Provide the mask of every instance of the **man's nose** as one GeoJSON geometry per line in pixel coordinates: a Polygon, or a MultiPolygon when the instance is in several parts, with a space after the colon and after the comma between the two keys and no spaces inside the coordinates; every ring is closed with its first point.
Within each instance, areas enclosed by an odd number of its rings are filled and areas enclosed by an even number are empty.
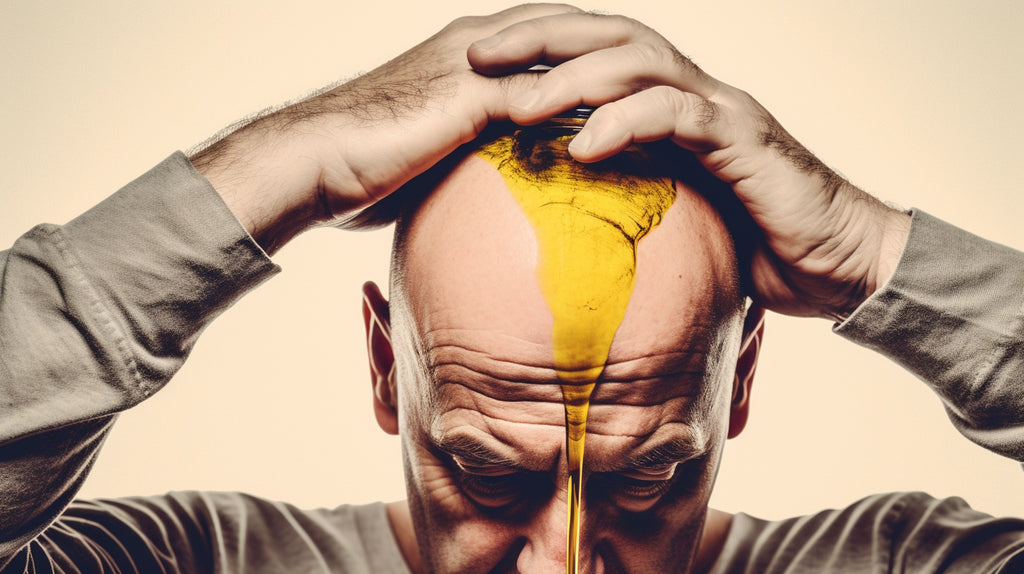
{"type": "MultiPolygon", "coordinates": [[[[568,522],[567,501],[564,495],[552,497],[533,517],[525,527],[526,543],[520,553],[517,562],[517,571],[522,574],[562,574],[566,573],[567,549],[567,526],[568,522]]],[[[584,574],[600,574],[602,569],[599,564],[591,564],[591,549],[587,543],[587,536],[582,532],[579,551],[579,573],[584,574]]],[[[586,511],[583,515],[583,529],[587,529],[586,511]]]]}

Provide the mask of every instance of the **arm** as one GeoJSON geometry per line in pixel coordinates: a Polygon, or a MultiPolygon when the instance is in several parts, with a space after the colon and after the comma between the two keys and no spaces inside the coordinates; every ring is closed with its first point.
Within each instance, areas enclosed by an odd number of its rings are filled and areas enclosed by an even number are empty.
{"type": "Polygon", "coordinates": [[[117,413],[134,405],[158,391],[181,366],[202,329],[235,300],[277,271],[231,214],[215,192],[181,154],[176,154],[96,207],[64,226],[39,226],[20,238],[0,259],[0,343],[0,509],[0,556],[11,554],[56,518],[77,491],[117,413]]]}
{"type": "Polygon", "coordinates": [[[277,270],[266,257],[302,231],[347,217],[381,199],[480,133],[489,121],[507,119],[507,101],[536,81],[536,73],[493,78],[474,73],[465,58],[469,44],[517,21],[578,10],[564,5],[519,6],[490,16],[457,20],[433,37],[375,71],[258,118],[228,134],[190,159],[177,154],[88,213],[63,226],[41,226],[25,235],[0,258],[0,349],[0,563],[33,551],[27,545],[55,521],[76,494],[118,412],[137,404],[163,387],[182,364],[203,328],[230,304],[277,270]]]}
{"type": "Polygon", "coordinates": [[[835,331],[850,340],[883,353],[925,381],[940,396],[955,427],[969,439],[988,449],[1024,463],[1024,457],[1024,329],[1024,253],[985,240],[917,211],[914,215],[909,238],[898,267],[887,283],[852,313],[848,320],[836,326],[835,331]]]}

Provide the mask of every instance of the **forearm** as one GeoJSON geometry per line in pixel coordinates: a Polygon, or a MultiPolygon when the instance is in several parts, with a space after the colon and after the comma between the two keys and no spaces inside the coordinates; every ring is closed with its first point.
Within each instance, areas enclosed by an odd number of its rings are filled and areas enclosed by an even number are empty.
{"type": "Polygon", "coordinates": [[[1024,273],[1024,254],[982,239],[917,212],[900,263],[890,280],[835,330],[840,335],[883,353],[927,382],[942,399],[955,426],[972,441],[1003,455],[1024,462],[1024,273]]]}
{"type": "Polygon", "coordinates": [[[236,299],[276,270],[243,230],[207,182],[178,154],[65,226],[40,226],[20,238],[2,258],[0,309],[0,484],[4,512],[0,514],[0,551],[6,553],[57,515],[73,495],[94,457],[115,413],[135,405],[161,388],[180,367],[202,329],[236,299]]]}

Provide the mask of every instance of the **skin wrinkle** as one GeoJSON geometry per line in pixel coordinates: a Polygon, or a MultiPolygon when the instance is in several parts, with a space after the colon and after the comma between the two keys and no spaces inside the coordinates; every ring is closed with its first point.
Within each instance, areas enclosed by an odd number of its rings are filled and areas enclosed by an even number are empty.
{"type": "MultiPolygon", "coordinates": [[[[436,348],[426,354],[432,355],[427,367],[434,385],[438,387],[449,384],[461,385],[494,398],[499,398],[511,402],[529,400],[537,396],[544,396],[552,400],[557,398],[552,386],[559,384],[552,367],[523,367],[511,361],[495,361],[490,357],[480,360],[481,354],[464,351],[461,347],[451,346],[436,348]]],[[[629,403],[645,397],[651,402],[662,401],[669,397],[693,395],[699,387],[708,363],[708,357],[703,353],[680,353],[666,354],[664,360],[659,360],[660,355],[649,355],[612,365],[610,377],[602,377],[600,388],[594,398],[594,403],[629,403]],[[643,366],[643,361],[654,366],[639,371],[634,365],[643,366]],[[652,394],[643,390],[649,387],[663,391],[652,394]],[[677,354],[683,361],[676,359],[677,354]],[[671,394],[665,394],[671,388],[671,394]]]]}
{"type": "MultiPolygon", "coordinates": [[[[708,433],[700,426],[677,421],[661,423],[649,431],[636,434],[613,434],[596,432],[592,435],[597,442],[591,447],[599,454],[587,463],[592,473],[624,472],[629,470],[689,461],[706,456],[709,450],[708,433]],[[625,454],[618,451],[630,451],[625,454]]],[[[564,455],[561,440],[552,440],[529,451],[525,451],[501,440],[503,435],[496,426],[489,427],[492,432],[481,432],[477,426],[465,424],[450,428],[442,436],[428,436],[430,446],[450,456],[463,457],[472,464],[483,466],[491,465],[535,472],[557,472],[560,467],[558,462],[564,455]]],[[[499,421],[513,425],[558,427],[547,422],[529,423],[518,421],[499,421]]],[[[544,429],[548,433],[555,436],[550,430],[544,429]]]]}
{"type": "MultiPolygon", "coordinates": [[[[652,440],[660,432],[667,433],[672,426],[681,426],[686,430],[676,435],[681,439],[664,441],[664,444],[674,445],[670,452],[684,452],[689,454],[677,456],[681,460],[702,456],[706,449],[706,439],[701,428],[679,421],[659,424],[653,431],[635,434],[610,433],[594,432],[593,436],[606,439],[620,439],[636,442],[641,445],[652,440]]],[[[476,433],[464,434],[459,432],[460,427],[453,427],[443,437],[431,439],[436,447],[452,455],[454,453],[444,446],[452,441],[459,445],[463,439],[473,442],[477,447],[486,449],[487,438],[497,439],[496,435],[484,433],[480,435],[486,438],[479,442],[469,439],[470,435],[476,433]]],[[[663,462],[672,457],[665,455],[654,456],[650,452],[644,451],[639,454],[634,455],[633,459],[656,460],[663,462]]],[[[503,420],[502,422],[519,425],[531,425],[554,426],[546,421],[538,423],[526,423],[521,421],[503,420]]],[[[512,464],[513,459],[498,455],[502,458],[488,457],[494,464],[512,464]]],[[[496,454],[495,450],[487,449],[488,454],[496,454]]],[[[464,449],[453,449],[457,452],[466,453],[464,449]]],[[[469,427],[476,431],[476,427],[469,427]]],[[[505,443],[500,443],[506,446],[510,446],[505,443]]]]}
{"type": "MultiPolygon", "coordinates": [[[[527,360],[505,360],[488,353],[457,344],[440,344],[426,350],[428,368],[434,368],[464,357],[475,362],[491,362],[501,374],[496,375],[516,379],[522,382],[532,382],[543,383],[553,378],[555,366],[548,364],[523,364],[532,362],[527,360]],[[519,377],[505,373],[523,373],[519,377]]],[[[700,347],[672,353],[652,353],[629,359],[610,359],[605,367],[620,371],[629,367],[631,363],[654,360],[661,356],[698,357],[707,354],[707,350],[700,347]]],[[[690,364],[691,361],[665,359],[664,361],[658,361],[659,366],[663,363],[673,364],[690,364]]],[[[637,377],[627,374],[619,375],[620,379],[633,380],[637,377]]],[[[639,372],[636,376],[643,376],[639,372]]]]}
{"type": "MultiPolygon", "coordinates": [[[[463,342],[466,334],[459,330],[449,330],[454,332],[449,344],[439,337],[424,337],[433,340],[423,352],[428,357],[427,364],[428,369],[450,362],[463,359],[481,363],[486,362],[495,368],[490,375],[500,378],[515,379],[519,381],[542,383],[554,379],[554,367],[542,345],[530,345],[537,353],[529,353],[530,358],[501,358],[493,353],[463,342]],[[538,360],[535,356],[545,356],[538,360]]],[[[659,359],[657,357],[700,357],[708,354],[708,349],[698,343],[685,349],[644,351],[634,356],[622,357],[623,352],[613,352],[609,354],[602,380],[634,380],[638,378],[649,378],[658,374],[669,375],[674,367],[686,371],[682,366],[704,366],[698,361],[659,359]],[[652,363],[647,369],[629,372],[634,363],[638,363],[637,369],[643,369],[643,362],[652,363]]],[[[627,335],[617,339],[623,347],[631,342],[627,335]]],[[[705,334],[712,329],[699,329],[705,334]]]]}
{"type": "MultiPolygon", "coordinates": [[[[427,352],[426,368],[430,371],[449,364],[458,364],[492,379],[541,384],[556,382],[555,367],[549,362],[545,364],[525,364],[529,359],[519,361],[502,359],[452,344],[437,347],[427,352]]],[[[609,361],[606,367],[614,372],[601,380],[610,382],[631,381],[655,378],[670,378],[673,373],[703,371],[708,356],[714,356],[715,346],[707,349],[682,350],[674,352],[653,352],[634,357],[609,361]]],[[[431,379],[439,380],[436,376],[431,379]]]]}
{"type": "MultiPolygon", "coordinates": [[[[601,389],[591,401],[591,405],[653,406],[675,398],[692,398],[701,394],[701,390],[694,388],[698,385],[671,384],[679,382],[672,377],[657,377],[627,382],[600,382],[601,389]]],[[[548,402],[561,403],[562,399],[558,389],[559,383],[538,384],[515,381],[505,381],[483,377],[462,378],[451,376],[446,376],[436,383],[439,389],[449,386],[462,388],[488,398],[509,403],[548,402]]],[[[457,370],[464,367],[452,363],[449,370],[457,370]]],[[[705,373],[693,371],[693,375],[702,377],[705,373]]]]}
{"type": "MultiPolygon", "coordinates": [[[[691,370],[673,372],[651,377],[638,377],[632,380],[598,380],[604,391],[594,400],[594,404],[652,404],[647,402],[629,403],[631,395],[648,395],[657,402],[665,397],[694,396],[700,393],[704,371],[691,370]],[[644,392],[649,389],[661,391],[672,388],[671,394],[644,392]],[[702,380],[694,380],[698,376],[702,380]]],[[[500,379],[481,374],[456,362],[441,366],[444,375],[438,375],[435,385],[456,385],[465,387],[491,397],[495,397],[512,402],[534,400],[540,396],[553,396],[549,387],[562,384],[551,381],[528,382],[519,380],[500,379]]]]}
{"type": "MultiPolygon", "coordinates": [[[[489,426],[491,422],[500,424],[562,428],[563,421],[558,420],[557,412],[552,408],[557,402],[541,403],[535,408],[544,409],[531,413],[521,404],[513,407],[498,399],[478,400],[482,398],[478,396],[476,404],[468,405],[445,405],[445,410],[436,417],[437,423],[431,427],[444,427],[448,420],[465,420],[479,422],[489,426]],[[511,418],[498,413],[514,412],[520,419],[511,418]]],[[[636,406],[624,405],[616,407],[608,405],[616,413],[615,417],[595,417],[595,423],[604,423],[596,426],[606,426],[610,429],[599,428],[587,433],[594,436],[619,437],[632,437],[645,436],[653,432],[650,428],[659,424],[670,424],[663,412],[657,416],[651,412],[652,407],[664,411],[680,411],[699,421],[703,406],[698,402],[680,398],[653,405],[636,406]],[[643,414],[647,422],[639,426],[640,431],[622,421],[630,414],[631,409],[643,414]],[[630,431],[618,430],[629,427],[630,431]]]]}

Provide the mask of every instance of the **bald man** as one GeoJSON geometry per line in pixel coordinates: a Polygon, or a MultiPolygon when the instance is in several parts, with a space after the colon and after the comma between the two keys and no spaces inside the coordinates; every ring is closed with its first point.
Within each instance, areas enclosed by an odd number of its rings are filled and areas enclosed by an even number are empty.
{"type": "MultiPolygon", "coordinates": [[[[454,168],[416,211],[399,220],[389,306],[373,284],[366,287],[366,305],[377,418],[383,430],[402,435],[412,514],[433,572],[487,571],[501,564],[514,564],[521,573],[564,570],[566,558],[565,415],[553,351],[553,318],[537,280],[538,237],[498,170],[478,154],[471,154],[454,168]]],[[[583,571],[669,571],[690,561],[698,543],[713,479],[726,435],[735,436],[743,427],[760,332],[759,312],[744,331],[744,312],[732,240],[720,216],[700,193],[680,182],[660,223],[638,242],[635,283],[625,316],[617,331],[598,387],[592,396],[586,441],[587,499],[582,525],[581,564],[583,571]]],[[[586,196],[602,193],[585,174],[578,174],[577,186],[566,192],[567,208],[612,228],[586,196]]],[[[551,168],[528,174],[542,200],[552,201],[551,168]]],[[[710,537],[700,561],[706,568],[719,541],[710,537]]],[[[592,180],[618,182],[626,177],[616,172],[591,174],[592,180]]],[[[728,519],[715,512],[709,532],[721,532],[728,519]]],[[[642,201],[643,189],[634,189],[620,198],[625,203],[642,201]]],[[[567,277],[567,289],[585,289],[585,277],[567,277]]],[[[556,237],[560,248],[571,250],[572,237],[556,237]]],[[[499,161],[516,161],[509,153],[499,161]]]]}
{"type": "MultiPolygon", "coordinates": [[[[568,6],[534,5],[458,22],[374,72],[258,118],[187,157],[178,153],[92,210],[64,226],[39,226],[4,253],[0,330],[0,567],[3,571],[550,572],[565,568],[564,419],[552,361],[552,325],[535,278],[537,236],[494,167],[475,154],[458,163],[443,184],[400,222],[392,306],[368,285],[365,309],[377,418],[383,430],[401,434],[410,502],[307,512],[235,493],[190,493],[102,502],[72,501],[117,413],[157,392],[181,365],[200,331],[233,301],[277,271],[267,256],[300,232],[370,207],[480,134],[490,121],[536,124],[583,101],[598,108],[566,150],[580,163],[612,157],[635,142],[669,139],[733,192],[758,228],[758,242],[743,262],[756,308],[840,320],[839,333],[889,355],[926,379],[945,402],[955,425],[971,439],[1000,454],[1024,460],[1021,323],[1024,257],[931,219],[889,209],[827,169],[794,140],[750,96],[703,73],[653,31],[625,17],[588,15],[568,6]],[[553,68],[543,76],[526,71],[539,63],[553,68]]],[[[588,487],[580,561],[584,572],[840,572],[895,571],[1019,572],[1024,558],[1024,524],[976,513],[957,499],[937,501],[918,494],[879,495],[843,509],[774,524],[706,509],[723,441],[743,429],[760,336],[760,312],[744,315],[736,258],[725,225],[699,189],[679,184],[661,223],[638,243],[636,284],[593,397],[585,466],[588,487]]]]}

